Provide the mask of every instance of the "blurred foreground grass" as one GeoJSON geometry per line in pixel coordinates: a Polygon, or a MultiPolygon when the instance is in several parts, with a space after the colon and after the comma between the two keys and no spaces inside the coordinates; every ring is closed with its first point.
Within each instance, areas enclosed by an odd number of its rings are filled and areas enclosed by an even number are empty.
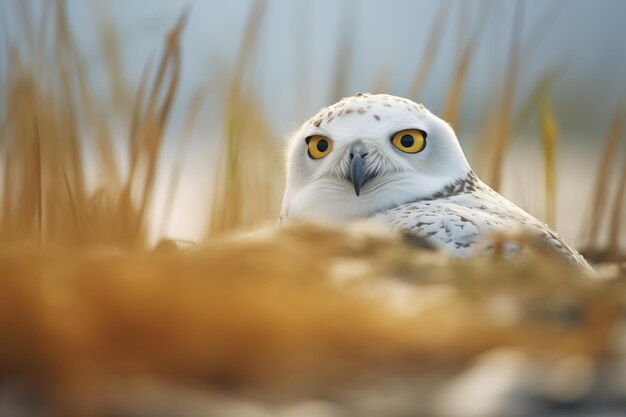
{"type": "MultiPolygon", "coordinates": [[[[575,388],[580,384],[591,386],[616,376],[599,374],[603,367],[612,368],[626,358],[624,312],[626,282],[622,279],[592,280],[539,249],[516,263],[494,259],[453,262],[397,234],[356,224],[338,231],[310,225],[260,232],[244,237],[218,239],[189,252],[108,253],[92,248],[41,248],[5,244],[0,251],[0,366],[3,371],[4,405],[30,416],[42,401],[62,415],[160,415],[165,409],[176,415],[197,415],[201,410],[227,410],[235,403],[253,401],[257,410],[244,415],[263,415],[261,411],[318,398],[344,409],[347,414],[312,413],[300,415],[386,415],[386,410],[403,409],[407,415],[463,415],[463,403],[449,405],[454,411],[438,410],[455,378],[489,352],[516,352],[542,371],[532,378],[559,378],[551,372],[565,372],[582,381],[556,380],[553,394],[546,386],[545,401],[579,401],[592,392],[575,388]],[[398,384],[415,388],[384,408],[368,407],[360,402],[398,384]],[[180,398],[182,389],[200,396],[191,402],[180,398]],[[581,361],[588,373],[578,374],[577,364],[581,361]],[[576,357],[573,370],[564,361],[576,357]]],[[[496,381],[480,380],[488,392],[496,381]]],[[[621,380],[614,387],[626,392],[621,380]]],[[[484,400],[497,405],[498,397],[484,400]]],[[[232,415],[215,411],[207,415],[232,415]]],[[[505,367],[496,372],[511,372],[505,367]]]]}
{"type": "MultiPolygon", "coordinates": [[[[613,264],[601,279],[590,279],[560,262],[539,246],[525,258],[512,263],[489,257],[456,263],[400,235],[355,224],[339,230],[305,224],[280,230],[268,229],[234,237],[227,232],[246,229],[275,217],[282,189],[278,146],[248,76],[265,3],[258,3],[247,26],[240,55],[223,92],[223,127],[207,239],[192,250],[181,252],[173,241],[162,241],[154,250],[147,245],[146,217],[152,204],[163,141],[174,104],[186,106],[187,119],[180,134],[183,140],[199,115],[206,91],[199,89],[189,103],[177,103],[185,13],[167,35],[158,61],[148,65],[139,86],[129,86],[119,64],[119,41],[110,26],[101,27],[103,51],[111,87],[107,96],[95,95],[67,22],[63,2],[49,2],[39,27],[22,8],[27,49],[7,43],[9,69],[2,81],[0,147],[3,164],[0,221],[0,415],[164,415],[197,415],[362,415],[532,415],[560,404],[625,403],[626,382],[604,368],[626,366],[625,284],[623,267],[613,264]],[[471,414],[462,380],[489,361],[496,351],[497,374],[482,379],[485,410],[471,414]],[[128,128],[127,167],[115,155],[114,125],[120,116],[128,128]],[[512,414],[508,405],[500,409],[495,384],[524,399],[525,414],[512,414]],[[95,164],[97,187],[87,185],[88,164],[95,164]],[[609,384],[613,396],[596,398],[594,389],[609,384]],[[373,402],[390,390],[404,395],[392,400],[373,402]],[[507,383],[501,383],[499,372],[513,372],[507,383]]],[[[622,113],[619,109],[608,139],[593,199],[587,252],[617,260],[623,259],[618,240],[626,169],[620,174],[614,206],[608,207],[610,163],[621,134],[622,113]],[[598,246],[597,230],[605,217],[614,231],[606,248],[598,246]]],[[[509,134],[516,124],[510,107],[522,46],[512,46],[507,81],[495,124],[485,127],[488,148],[494,150],[489,172],[497,186],[509,134]]],[[[527,102],[541,114],[549,211],[553,210],[558,127],[550,103],[547,76],[527,102]]],[[[480,38],[480,21],[472,38],[460,51],[446,113],[455,119],[473,46],[480,38]]],[[[425,61],[431,60],[448,12],[443,7],[433,27],[425,61]]],[[[182,141],[168,188],[173,199],[187,146],[182,141]]],[[[417,95],[431,67],[424,61],[417,72],[411,93],[417,95]]],[[[337,78],[348,69],[339,60],[337,78]]]]}

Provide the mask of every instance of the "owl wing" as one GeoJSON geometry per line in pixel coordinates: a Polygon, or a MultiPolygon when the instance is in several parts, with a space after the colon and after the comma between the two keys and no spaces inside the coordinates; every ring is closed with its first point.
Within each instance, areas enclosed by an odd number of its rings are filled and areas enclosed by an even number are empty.
{"type": "MultiPolygon", "coordinates": [[[[493,245],[485,244],[484,237],[494,233],[517,230],[525,231],[542,239],[573,262],[587,268],[591,268],[584,258],[575,250],[569,246],[550,228],[489,188],[469,193],[458,194],[453,196],[404,204],[376,214],[371,218],[375,221],[385,222],[395,229],[401,230],[423,237],[457,257],[465,257],[491,250],[493,245]]],[[[507,254],[519,253],[522,249],[518,242],[510,242],[505,245],[504,249],[507,254]]]]}
{"type": "Polygon", "coordinates": [[[511,229],[506,220],[484,211],[480,211],[473,208],[451,203],[448,199],[443,199],[405,204],[374,215],[372,220],[385,222],[395,229],[405,231],[412,234],[423,237],[456,256],[463,257],[474,255],[480,251],[479,244],[481,237],[496,231],[511,229]]]}

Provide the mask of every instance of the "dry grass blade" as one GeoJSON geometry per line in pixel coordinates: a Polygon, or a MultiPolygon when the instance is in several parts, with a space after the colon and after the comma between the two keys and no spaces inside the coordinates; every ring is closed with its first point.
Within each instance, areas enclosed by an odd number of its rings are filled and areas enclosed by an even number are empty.
{"type": "Polygon", "coordinates": [[[281,177],[274,133],[270,130],[260,101],[253,92],[244,74],[253,68],[252,61],[267,2],[257,2],[250,15],[235,70],[225,99],[224,142],[223,157],[218,158],[218,173],[215,178],[208,234],[212,236],[243,227],[249,227],[261,221],[275,218],[282,186],[281,181],[275,181],[281,177]]]}
{"type": "Polygon", "coordinates": [[[67,192],[68,199],[71,211],[73,222],[74,220],[74,225],[79,231],[82,224],[81,218],[79,216],[78,209],[73,195],[71,186],[66,172],[63,172],[63,178],[65,187],[65,191],[67,192]]]}
{"type": "MultiPolygon", "coordinates": [[[[122,57],[120,39],[113,19],[110,14],[110,10],[105,5],[97,3],[94,15],[97,22],[99,39],[110,92],[110,104],[113,115],[92,105],[87,108],[90,113],[89,118],[92,122],[95,133],[99,167],[101,176],[110,189],[115,193],[119,192],[122,181],[120,172],[113,149],[113,143],[110,139],[114,134],[115,129],[105,115],[113,118],[118,115],[124,116],[131,113],[133,100],[130,94],[131,89],[126,78],[122,57]]],[[[84,94],[90,96],[89,88],[83,88],[84,94]]],[[[89,103],[94,102],[90,99],[89,103]]]]}
{"type": "Polygon", "coordinates": [[[544,161],[545,194],[546,204],[546,217],[548,225],[554,228],[556,219],[556,158],[559,132],[558,125],[552,106],[548,96],[544,96],[540,103],[539,112],[539,116],[541,127],[544,161]]]}
{"type": "Polygon", "coordinates": [[[593,189],[591,204],[591,210],[588,222],[585,223],[588,225],[587,233],[586,246],[589,249],[597,247],[598,243],[597,241],[607,203],[607,192],[612,172],[613,166],[612,162],[616,152],[619,139],[622,134],[624,119],[624,104],[618,107],[612,122],[599,164],[593,189]]]}
{"type": "MultiPolygon", "coordinates": [[[[521,125],[526,120],[526,116],[531,114],[534,103],[539,97],[543,88],[547,88],[554,80],[556,74],[561,74],[561,71],[555,70],[548,73],[537,84],[516,122],[512,126],[511,117],[513,100],[515,96],[518,71],[522,57],[529,62],[538,44],[545,38],[547,32],[553,25],[555,20],[561,15],[563,8],[560,4],[555,6],[546,13],[543,18],[535,23],[528,32],[530,37],[526,40],[525,44],[521,46],[521,37],[523,14],[523,3],[518,0],[515,14],[507,72],[501,101],[498,107],[498,113],[482,147],[489,146],[492,150],[491,158],[489,162],[487,179],[494,189],[499,190],[501,183],[502,167],[510,133],[521,125]]],[[[559,68],[568,68],[565,64],[559,68]]]]}
{"type": "Polygon", "coordinates": [[[564,70],[568,65],[562,64],[543,73],[535,82],[533,87],[527,97],[524,101],[518,114],[512,124],[512,130],[520,130],[531,118],[537,111],[537,107],[541,105],[542,100],[547,93],[564,73],[564,70]]]}
{"type": "Polygon", "coordinates": [[[268,0],[257,0],[254,4],[250,13],[249,19],[247,23],[242,43],[240,47],[234,70],[234,74],[231,81],[231,88],[236,91],[238,91],[245,71],[249,64],[249,60],[253,57],[253,53],[257,44],[258,37],[268,4],[268,0]]]}
{"type": "MultiPolygon", "coordinates": [[[[84,244],[113,244],[118,246],[139,247],[144,243],[144,219],[154,184],[157,157],[178,83],[180,62],[178,38],[184,22],[182,17],[169,37],[163,64],[149,92],[147,111],[142,111],[141,104],[133,122],[131,175],[126,185],[133,184],[140,200],[135,205],[121,193],[121,175],[114,156],[110,113],[100,97],[96,98],[87,70],[70,29],[64,1],[48,2],[37,28],[25,23],[24,30],[33,30],[32,40],[19,50],[8,42],[9,68],[3,80],[8,88],[3,101],[1,120],[4,124],[2,157],[4,161],[0,227],[3,241],[37,240],[43,243],[84,244]],[[93,172],[100,179],[95,191],[87,187],[87,177],[93,172]],[[47,27],[53,27],[52,42],[45,36],[47,27]],[[54,54],[46,52],[52,43],[54,54]]],[[[113,59],[110,51],[103,51],[104,60],[113,59]]],[[[141,98],[148,87],[141,85],[141,98]]]]}
{"type": "Polygon", "coordinates": [[[244,95],[244,72],[253,66],[251,61],[254,57],[253,53],[256,48],[262,23],[267,9],[268,1],[257,1],[252,9],[246,28],[235,68],[234,75],[230,82],[229,101],[227,121],[227,135],[226,139],[227,147],[228,175],[227,180],[233,179],[237,178],[239,160],[238,155],[240,140],[239,134],[241,133],[239,122],[243,122],[243,107],[245,104],[244,95]]]}
{"type": "Polygon", "coordinates": [[[35,161],[34,160],[35,176],[35,189],[37,209],[37,233],[39,242],[41,245],[43,237],[43,201],[42,178],[42,170],[41,166],[42,162],[41,155],[41,144],[37,120],[36,117],[33,121],[33,134],[34,150],[33,154],[35,161]]]}
{"type": "Polygon", "coordinates": [[[208,91],[208,85],[203,88],[200,88],[195,91],[186,112],[187,115],[184,124],[182,137],[182,141],[178,148],[176,156],[174,158],[174,164],[167,189],[167,194],[169,197],[166,202],[161,222],[159,235],[164,236],[168,224],[171,219],[173,207],[176,195],[176,191],[180,178],[183,169],[183,165],[187,151],[189,147],[192,134],[192,130],[207,95],[208,91]]]}
{"type": "Polygon", "coordinates": [[[142,113],[143,99],[148,83],[150,72],[150,68],[152,68],[152,59],[149,59],[145,67],[137,89],[136,98],[133,107],[130,127],[129,140],[130,148],[129,150],[131,162],[137,158],[136,150],[137,150],[134,140],[138,138],[138,131],[142,113]]]}
{"type": "Polygon", "coordinates": [[[12,181],[9,180],[11,174],[14,170],[12,161],[8,158],[4,158],[3,165],[2,200],[1,199],[2,206],[2,210],[0,213],[0,229],[4,235],[9,228],[12,213],[11,206],[11,197],[13,192],[12,181]]]}
{"type": "Polygon", "coordinates": [[[104,4],[98,3],[95,15],[98,25],[98,31],[100,46],[104,56],[104,61],[106,68],[106,72],[111,90],[112,101],[115,109],[125,111],[131,110],[128,105],[131,101],[129,94],[130,89],[126,77],[126,73],[122,59],[121,46],[117,28],[109,7],[104,4]]]}
{"type": "Polygon", "coordinates": [[[245,138],[242,133],[248,113],[244,107],[249,104],[244,98],[243,86],[244,74],[257,44],[258,36],[267,6],[267,1],[257,1],[251,11],[230,83],[227,100],[225,123],[225,157],[220,164],[220,171],[214,184],[216,188],[213,193],[210,222],[208,231],[209,235],[216,234],[235,228],[241,224],[242,215],[242,184],[239,152],[241,148],[241,143],[245,138]]]}
{"type": "Polygon", "coordinates": [[[487,177],[487,181],[496,191],[500,190],[505,152],[507,147],[510,128],[510,123],[513,101],[515,94],[520,62],[520,57],[521,39],[523,24],[523,3],[518,0],[515,11],[507,68],[504,87],[494,126],[492,137],[492,152],[489,173],[487,177]]]}
{"type": "Polygon", "coordinates": [[[2,154],[4,161],[2,231],[2,238],[8,240],[23,237],[30,239],[39,239],[39,204],[42,198],[38,194],[42,189],[40,182],[41,178],[41,164],[38,155],[41,150],[40,140],[35,130],[38,122],[36,115],[36,89],[31,79],[20,76],[23,68],[23,62],[14,47],[9,48],[11,60],[7,77],[9,87],[5,97],[7,102],[5,119],[7,124],[4,134],[6,140],[2,154]]]}
{"type": "MultiPolygon", "coordinates": [[[[100,176],[112,192],[118,192],[121,186],[121,173],[114,154],[112,138],[113,134],[110,119],[116,114],[112,115],[99,103],[103,101],[101,97],[96,97],[94,90],[87,77],[86,65],[78,54],[74,53],[73,63],[77,80],[81,109],[88,128],[93,130],[97,152],[96,162],[98,166],[100,176]]],[[[127,93],[128,89],[125,79],[118,39],[115,34],[115,27],[111,19],[107,19],[107,13],[102,11],[95,14],[99,20],[98,34],[104,62],[109,83],[111,99],[113,109],[119,111],[123,114],[129,110],[129,105],[132,101],[127,93]]],[[[73,45],[71,50],[75,50],[77,46],[73,45]]]]}
{"type": "Polygon", "coordinates": [[[626,156],[622,164],[622,169],[621,173],[615,194],[615,199],[610,217],[610,221],[608,241],[607,250],[611,256],[617,259],[620,258],[624,261],[624,255],[620,249],[619,243],[620,232],[622,228],[622,221],[624,217],[623,209],[626,192],[626,156]]]}
{"type": "Polygon", "coordinates": [[[429,34],[427,44],[424,52],[421,56],[419,66],[416,71],[409,90],[409,97],[414,100],[417,100],[429,75],[438,51],[443,31],[449,18],[451,9],[449,1],[441,1],[438,10],[429,34]]]}
{"type": "MultiPolygon", "coordinates": [[[[120,217],[124,219],[118,231],[124,238],[120,239],[136,245],[142,242],[144,232],[146,211],[151,201],[156,178],[157,166],[165,129],[177,89],[180,75],[180,53],[179,40],[186,21],[187,14],[183,12],[174,27],[168,34],[164,51],[154,80],[148,95],[145,111],[135,110],[136,118],[132,128],[136,135],[131,140],[131,161],[129,178],[122,190],[119,208],[120,217]],[[133,192],[137,192],[138,210],[133,211],[133,192]]],[[[138,103],[142,102],[142,96],[138,96],[138,103]]]]}
{"type": "MultiPolygon", "coordinates": [[[[473,30],[473,34],[467,42],[461,47],[459,56],[457,54],[457,60],[446,102],[443,113],[443,118],[454,126],[457,122],[459,109],[466,79],[475,50],[483,33],[486,26],[486,21],[488,17],[488,10],[483,7],[473,30]]],[[[463,8],[460,17],[463,21],[468,17],[463,8]]],[[[460,39],[465,38],[464,31],[460,30],[460,39]]]]}
{"type": "Polygon", "coordinates": [[[225,138],[228,142],[225,156],[218,160],[219,172],[214,181],[215,187],[212,199],[212,207],[208,234],[213,236],[237,229],[253,226],[264,220],[276,219],[282,186],[279,153],[274,140],[275,136],[268,125],[259,100],[249,93],[238,100],[239,106],[229,109],[226,120],[227,130],[225,138]]]}

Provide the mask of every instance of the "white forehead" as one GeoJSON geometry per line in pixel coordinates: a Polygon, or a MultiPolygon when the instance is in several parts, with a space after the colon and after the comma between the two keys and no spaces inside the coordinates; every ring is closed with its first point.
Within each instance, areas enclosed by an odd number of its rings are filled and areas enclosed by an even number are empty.
{"type": "Polygon", "coordinates": [[[388,135],[391,130],[401,130],[409,128],[424,128],[427,120],[434,117],[423,105],[404,98],[383,94],[373,95],[366,93],[359,93],[352,97],[348,97],[328,107],[323,108],[303,125],[304,133],[326,134],[336,140],[340,140],[344,137],[349,138],[388,135]]]}

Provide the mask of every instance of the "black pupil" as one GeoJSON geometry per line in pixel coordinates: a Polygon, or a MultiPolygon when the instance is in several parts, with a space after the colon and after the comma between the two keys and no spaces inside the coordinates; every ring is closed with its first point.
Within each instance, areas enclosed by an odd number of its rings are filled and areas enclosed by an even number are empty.
{"type": "Polygon", "coordinates": [[[317,142],[316,147],[319,152],[324,153],[328,148],[328,144],[327,140],[323,139],[322,139],[317,142]]]}
{"type": "Polygon", "coordinates": [[[402,136],[400,141],[402,146],[406,148],[409,148],[414,145],[414,139],[412,135],[406,134],[402,136]]]}

